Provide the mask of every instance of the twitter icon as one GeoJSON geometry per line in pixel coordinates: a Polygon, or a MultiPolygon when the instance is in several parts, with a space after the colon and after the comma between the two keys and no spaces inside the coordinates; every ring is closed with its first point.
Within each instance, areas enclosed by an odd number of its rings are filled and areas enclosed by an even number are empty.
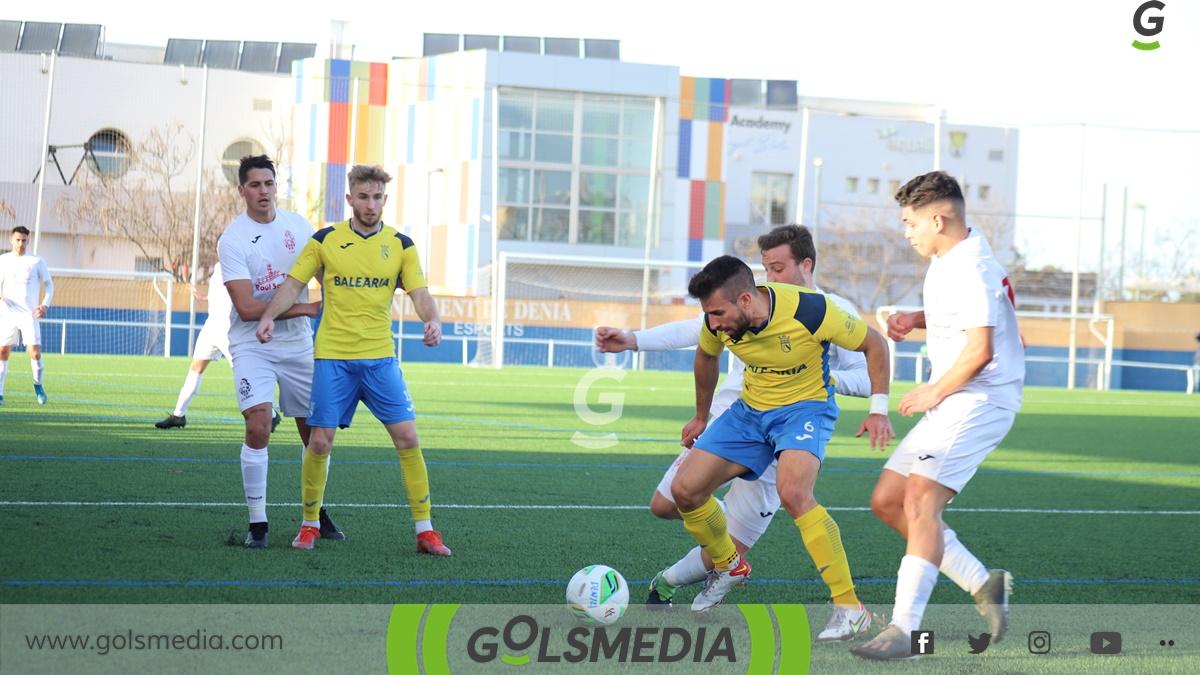
{"type": "Polygon", "coordinates": [[[992,635],[987,633],[981,633],[978,638],[968,635],[967,637],[970,648],[969,654],[981,654],[988,648],[992,635]]]}

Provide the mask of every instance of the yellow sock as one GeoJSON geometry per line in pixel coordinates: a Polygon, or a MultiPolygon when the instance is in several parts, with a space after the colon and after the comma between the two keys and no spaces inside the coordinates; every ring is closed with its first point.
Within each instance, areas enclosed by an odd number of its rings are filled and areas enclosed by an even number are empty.
{"type": "Polygon", "coordinates": [[[725,515],[715,498],[710,496],[709,500],[696,510],[687,513],[680,511],[685,527],[692,535],[713,561],[715,566],[720,569],[728,569],[737,554],[736,548],[727,530],[725,515]]]}
{"type": "Polygon", "coordinates": [[[824,508],[819,505],[794,521],[800,530],[803,541],[825,583],[829,586],[835,604],[857,607],[859,602],[855,592],[847,557],[843,548],[839,529],[836,523],[824,508]]]}
{"type": "Polygon", "coordinates": [[[402,479],[403,485],[409,499],[413,521],[430,520],[431,504],[428,475],[422,452],[419,446],[414,448],[398,451],[402,469],[402,479]]]}
{"type": "Polygon", "coordinates": [[[319,456],[306,449],[303,458],[301,470],[303,515],[304,521],[318,521],[326,480],[326,475],[329,455],[319,456]]]}

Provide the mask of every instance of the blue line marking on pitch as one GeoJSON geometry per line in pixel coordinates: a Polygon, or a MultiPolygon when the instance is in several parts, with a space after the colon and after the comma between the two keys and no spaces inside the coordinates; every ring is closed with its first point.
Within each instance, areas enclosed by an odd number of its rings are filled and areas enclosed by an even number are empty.
{"type": "MultiPolygon", "coordinates": [[[[361,581],[250,581],[237,580],[217,581],[184,581],[88,580],[0,580],[0,586],[82,586],[105,587],[196,587],[203,588],[226,587],[355,587],[482,586],[502,586],[557,585],[563,583],[561,579],[519,579],[515,580],[424,580],[402,581],[397,580],[361,581]]],[[[1020,579],[1018,584],[1073,585],[1114,584],[1119,585],[1175,584],[1193,585],[1200,584],[1199,579],[1020,579]]],[[[822,579],[756,579],[753,584],[825,584],[822,579]]],[[[895,584],[895,578],[873,578],[869,579],[856,579],[854,583],[873,584],[895,584]]],[[[650,579],[632,581],[631,585],[650,584],[650,579]]],[[[940,579],[939,584],[954,584],[949,579],[940,579]]]]}
{"type": "MultiPolygon", "coordinates": [[[[567,468],[600,469],[664,470],[669,463],[647,465],[625,464],[509,462],[474,462],[426,461],[426,465],[437,466],[495,468],[534,468],[557,469],[567,468]]],[[[198,463],[240,463],[240,458],[182,458],[160,457],[102,457],[68,456],[0,455],[0,459],[39,461],[84,461],[198,463]]],[[[1093,471],[1026,471],[981,469],[976,473],[1000,475],[1036,475],[1059,476],[1073,475],[1088,476],[1159,477],[1200,477],[1200,473],[1176,472],[1115,472],[1093,471]]],[[[352,460],[337,462],[339,466],[356,465],[372,466],[377,465],[396,465],[395,461],[352,460]]],[[[838,467],[823,467],[824,472],[877,473],[877,468],[866,469],[838,467]]],[[[289,459],[271,459],[272,463],[300,464],[300,460],[289,459]]],[[[847,461],[842,458],[828,458],[837,461],[847,461]]]]}

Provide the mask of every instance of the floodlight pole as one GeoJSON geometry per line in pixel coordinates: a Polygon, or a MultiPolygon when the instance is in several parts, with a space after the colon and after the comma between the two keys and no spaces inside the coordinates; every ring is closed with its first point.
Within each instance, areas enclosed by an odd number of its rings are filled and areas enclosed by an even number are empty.
{"type": "MultiPolygon", "coordinates": [[[[208,65],[203,65],[203,69],[200,111],[200,127],[198,144],[196,189],[194,209],[193,244],[191,266],[191,282],[193,290],[198,281],[198,271],[200,234],[202,215],[202,199],[204,187],[204,163],[205,133],[207,114],[207,97],[209,77],[208,65]]],[[[188,353],[191,354],[194,348],[195,335],[194,330],[196,311],[196,298],[193,291],[189,296],[188,353]]],[[[172,311],[174,302],[168,301],[168,312],[172,311]]],[[[169,348],[170,336],[168,333],[166,341],[169,348]]]]}
{"type": "Polygon", "coordinates": [[[38,176],[37,206],[35,216],[35,223],[32,253],[37,255],[39,250],[40,237],[43,209],[43,203],[46,171],[44,171],[47,162],[49,149],[49,138],[52,100],[56,59],[57,51],[51,51],[50,56],[50,63],[47,71],[44,67],[43,72],[48,72],[49,76],[45,105],[43,138],[41,148],[41,161],[38,176]]]}
{"type": "Polygon", "coordinates": [[[1077,204],[1075,265],[1072,274],[1069,343],[1067,386],[1069,390],[1075,389],[1076,383],[1077,346],[1078,310],[1082,238],[1084,191],[1085,184],[1084,180],[1086,140],[1086,124],[1081,124],[1081,148],[1079,182],[1079,196],[1077,204]]]}

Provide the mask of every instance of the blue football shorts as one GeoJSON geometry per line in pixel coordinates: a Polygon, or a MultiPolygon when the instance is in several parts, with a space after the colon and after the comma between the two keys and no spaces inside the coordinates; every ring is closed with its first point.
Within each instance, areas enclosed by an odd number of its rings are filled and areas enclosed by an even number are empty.
{"type": "Polygon", "coordinates": [[[376,418],[386,425],[415,419],[413,403],[396,358],[388,357],[379,359],[351,360],[315,359],[310,411],[307,422],[309,426],[324,428],[348,428],[352,422],[358,402],[362,401],[376,418]]]}
{"type": "Polygon", "coordinates": [[[746,467],[747,472],[738,477],[748,480],[755,480],[764,473],[782,450],[801,450],[809,452],[823,462],[826,446],[832,434],[839,411],[836,403],[832,398],[827,401],[802,401],[778,408],[762,411],[751,408],[741,399],[735,401],[725,413],[714,419],[695,443],[695,447],[746,467]]]}

